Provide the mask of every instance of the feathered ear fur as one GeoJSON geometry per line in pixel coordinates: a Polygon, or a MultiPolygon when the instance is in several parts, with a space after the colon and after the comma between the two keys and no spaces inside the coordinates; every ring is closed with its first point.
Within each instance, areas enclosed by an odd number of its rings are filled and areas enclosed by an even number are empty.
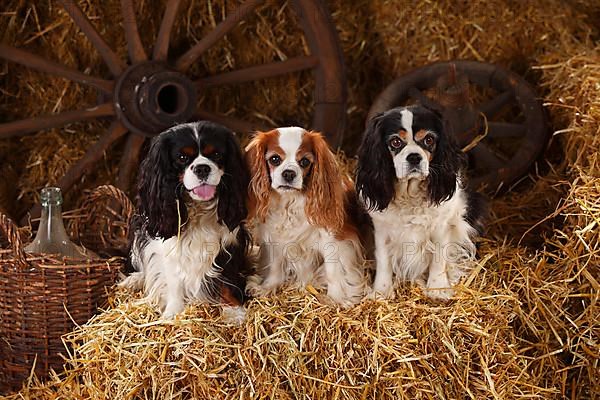
{"type": "Polygon", "coordinates": [[[342,175],[338,166],[334,155],[322,135],[317,132],[306,132],[312,141],[313,150],[315,157],[306,191],[306,200],[305,211],[310,223],[324,227],[332,232],[336,233],[340,231],[344,225],[346,217],[345,213],[344,196],[344,188],[342,175]]]}
{"type": "Polygon", "coordinates": [[[187,211],[182,197],[183,193],[183,187],[179,182],[178,175],[169,158],[169,142],[163,134],[154,139],[147,155],[141,164],[137,190],[138,211],[141,217],[141,223],[151,237],[169,238],[177,234],[179,223],[183,224],[187,219],[187,211]]]}
{"type": "Polygon", "coordinates": [[[369,122],[360,147],[358,151],[358,160],[356,184],[358,194],[366,201],[366,206],[371,210],[381,211],[387,207],[393,198],[395,193],[394,183],[395,181],[395,174],[392,156],[388,150],[382,134],[379,129],[381,119],[383,112],[372,118],[369,122]]]}
{"type": "Polygon", "coordinates": [[[257,132],[246,148],[246,162],[251,174],[250,184],[248,190],[250,206],[250,213],[252,217],[257,217],[259,220],[264,221],[268,209],[270,193],[270,177],[267,168],[267,164],[265,156],[268,141],[278,134],[275,130],[268,132],[257,132]]]}
{"type": "Polygon", "coordinates": [[[226,158],[225,165],[225,173],[222,177],[217,189],[218,191],[218,207],[217,212],[219,222],[224,223],[232,232],[247,217],[246,192],[249,182],[249,176],[247,170],[244,165],[242,155],[237,141],[233,133],[230,133],[227,140],[226,158]]]}
{"type": "Polygon", "coordinates": [[[428,180],[428,190],[429,200],[432,204],[439,205],[440,203],[449,199],[454,195],[457,187],[457,177],[466,164],[466,157],[463,152],[459,149],[454,139],[445,128],[440,116],[438,117],[440,130],[439,141],[429,166],[430,172],[428,180]]]}

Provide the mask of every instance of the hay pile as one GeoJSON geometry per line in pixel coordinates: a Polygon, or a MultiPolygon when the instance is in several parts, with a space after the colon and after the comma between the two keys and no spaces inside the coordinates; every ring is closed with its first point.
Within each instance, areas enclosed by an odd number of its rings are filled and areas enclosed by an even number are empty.
{"type": "MultiPolygon", "coordinates": [[[[45,386],[34,381],[10,399],[96,398],[471,398],[597,398],[600,391],[600,230],[600,47],[596,44],[600,34],[593,20],[600,15],[600,7],[593,1],[520,1],[498,0],[470,2],[416,0],[409,5],[388,0],[348,2],[336,0],[330,4],[346,57],[350,92],[348,151],[354,149],[372,99],[387,83],[407,70],[431,61],[460,57],[499,62],[526,76],[541,91],[556,134],[547,157],[516,191],[492,202],[493,217],[479,250],[480,262],[452,303],[440,304],[429,302],[418,289],[402,286],[392,302],[367,302],[344,312],[327,305],[317,292],[300,293],[294,290],[250,302],[248,321],[238,328],[221,322],[217,307],[190,306],[182,319],[160,323],[154,311],[130,301],[130,294],[118,293],[108,309],[65,339],[75,346],[64,375],[55,376],[45,386]]],[[[0,119],[38,94],[26,85],[15,85],[13,73],[27,81],[29,72],[9,70],[10,74],[0,75],[0,86],[22,96],[0,101],[0,119]]],[[[248,97],[243,89],[210,99],[232,111],[241,97],[249,109],[254,105],[278,122],[288,117],[277,111],[282,101],[260,103],[264,96],[248,97]]],[[[256,46],[283,42],[269,57],[290,56],[292,29],[280,23],[275,30],[259,29],[256,46]]],[[[207,16],[219,20],[220,2],[201,2],[213,12],[188,17],[176,37],[202,34],[189,27],[207,16]]],[[[234,36],[214,56],[249,64],[256,60],[242,57],[234,36]]],[[[45,182],[28,166],[21,175],[20,192],[37,188],[45,182]]],[[[142,0],[139,7],[148,12],[148,32],[161,13],[142,0]]],[[[47,40],[71,27],[65,22],[31,42],[47,40]]],[[[86,3],[96,15],[106,18],[114,2],[99,8],[94,1],[86,3]]],[[[0,146],[10,156],[32,138],[0,146]]],[[[11,37],[21,45],[36,29],[25,23],[29,33],[11,37]]],[[[226,68],[208,59],[201,68],[226,68]]],[[[276,83],[268,94],[287,96],[276,83]]],[[[304,86],[281,77],[281,85],[304,86]]],[[[46,93],[50,106],[54,107],[56,96],[46,93]]],[[[308,110],[308,104],[292,103],[300,110],[308,110]]],[[[84,137],[74,127],[73,140],[84,137]]],[[[52,8],[53,17],[62,18],[61,12],[52,8]]],[[[51,87],[49,82],[31,88],[51,87]]]]}

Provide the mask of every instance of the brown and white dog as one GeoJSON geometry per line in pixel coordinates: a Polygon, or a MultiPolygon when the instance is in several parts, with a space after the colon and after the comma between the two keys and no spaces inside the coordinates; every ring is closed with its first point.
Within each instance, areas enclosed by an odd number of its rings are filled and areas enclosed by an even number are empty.
{"type": "Polygon", "coordinates": [[[362,251],[357,230],[350,213],[357,200],[350,179],[343,175],[330,148],[320,133],[307,131],[299,127],[285,127],[266,132],[258,132],[246,148],[251,177],[250,192],[250,213],[256,220],[255,238],[260,244],[258,275],[248,281],[249,291],[255,295],[267,294],[276,290],[285,283],[296,283],[302,285],[326,286],[329,297],[342,306],[348,306],[356,303],[363,297],[365,286],[362,251]]]}

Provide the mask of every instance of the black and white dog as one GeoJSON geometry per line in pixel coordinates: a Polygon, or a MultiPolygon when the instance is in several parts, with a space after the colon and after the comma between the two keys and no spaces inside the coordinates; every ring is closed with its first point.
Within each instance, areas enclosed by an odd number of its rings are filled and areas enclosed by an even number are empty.
{"type": "Polygon", "coordinates": [[[462,172],[467,160],[452,139],[444,130],[442,120],[436,113],[422,106],[411,106],[391,109],[374,117],[369,122],[359,151],[357,173],[357,190],[372,219],[375,231],[376,274],[372,295],[390,298],[394,295],[394,279],[416,282],[422,286],[430,297],[446,299],[454,295],[453,287],[466,272],[475,255],[474,237],[482,232],[485,206],[481,196],[464,188],[462,172]]]}
{"type": "Polygon", "coordinates": [[[231,131],[214,123],[202,121],[175,126],[154,138],[147,156],[141,164],[138,186],[138,210],[131,227],[134,234],[130,254],[130,262],[136,271],[122,282],[123,286],[144,290],[147,299],[161,308],[163,317],[170,318],[182,311],[187,302],[196,300],[229,305],[229,318],[238,320],[243,317],[243,305],[246,280],[249,270],[247,255],[249,236],[243,222],[247,215],[246,195],[249,179],[238,143],[231,131]]]}

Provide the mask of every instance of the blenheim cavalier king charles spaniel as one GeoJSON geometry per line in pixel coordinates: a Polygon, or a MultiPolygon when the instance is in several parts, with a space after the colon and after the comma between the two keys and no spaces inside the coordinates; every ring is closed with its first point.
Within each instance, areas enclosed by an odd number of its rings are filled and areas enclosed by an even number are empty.
{"type": "Polygon", "coordinates": [[[298,127],[287,127],[257,133],[246,149],[248,161],[251,171],[250,198],[251,213],[256,219],[255,236],[260,245],[258,272],[248,283],[251,293],[258,295],[270,293],[286,283],[296,283],[302,285],[326,286],[329,297],[342,306],[347,306],[357,303],[364,294],[363,256],[358,234],[351,211],[356,208],[357,200],[349,178],[343,176],[338,166],[334,155],[320,133],[307,131],[298,127]]]}
{"type": "Polygon", "coordinates": [[[163,317],[170,318],[182,311],[187,302],[198,300],[229,305],[227,318],[239,321],[244,315],[242,304],[244,300],[246,277],[249,270],[247,259],[249,236],[243,223],[247,215],[247,190],[249,178],[238,143],[231,131],[220,125],[205,121],[175,126],[154,138],[147,156],[141,164],[138,186],[138,209],[131,228],[134,235],[130,253],[130,262],[135,272],[122,282],[123,286],[144,290],[148,300],[162,308],[163,317]]]}
{"type": "Polygon", "coordinates": [[[376,274],[372,295],[391,299],[395,292],[394,279],[416,282],[424,287],[426,294],[433,298],[446,299],[454,295],[453,287],[466,273],[476,253],[474,237],[482,232],[485,206],[481,196],[466,189],[463,182],[462,171],[466,161],[464,155],[443,128],[443,123],[437,114],[421,106],[411,106],[391,109],[374,117],[369,122],[359,151],[357,173],[357,190],[371,216],[375,231],[376,274]]]}

